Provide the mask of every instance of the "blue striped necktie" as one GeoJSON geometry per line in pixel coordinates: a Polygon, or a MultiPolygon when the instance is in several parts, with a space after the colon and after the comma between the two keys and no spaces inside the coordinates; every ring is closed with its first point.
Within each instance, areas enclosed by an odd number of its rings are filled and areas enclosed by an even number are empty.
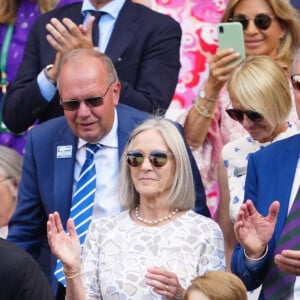
{"type": "MultiPolygon", "coordinates": [[[[92,216],[93,209],[94,199],[96,188],[96,170],[95,166],[94,157],[95,153],[102,147],[98,144],[86,144],[86,159],[81,169],[80,174],[76,186],[75,193],[73,194],[72,205],[70,213],[70,218],[72,218],[74,222],[78,236],[79,236],[81,246],[83,245],[86,235],[92,216]]],[[[63,268],[62,264],[59,259],[57,262],[55,273],[54,273],[59,282],[61,282],[64,286],[66,285],[65,278],[63,272],[63,268]]]]}
{"type": "Polygon", "coordinates": [[[293,204],[291,208],[274,252],[270,266],[266,274],[262,289],[265,299],[270,300],[283,300],[288,298],[293,295],[296,276],[283,271],[278,268],[274,261],[274,256],[279,253],[286,249],[300,250],[300,225],[299,227],[300,219],[300,186],[298,191],[293,204]]]}

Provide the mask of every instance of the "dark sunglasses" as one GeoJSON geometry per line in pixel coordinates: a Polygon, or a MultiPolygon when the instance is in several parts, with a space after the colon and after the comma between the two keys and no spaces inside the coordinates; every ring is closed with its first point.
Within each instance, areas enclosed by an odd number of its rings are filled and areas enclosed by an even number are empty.
{"type": "MultiPolygon", "coordinates": [[[[274,17],[275,16],[270,16],[266,14],[262,13],[261,14],[257,14],[253,20],[256,27],[262,30],[267,30],[270,26],[274,17]]],[[[231,22],[240,22],[242,25],[244,31],[247,27],[249,23],[250,19],[245,15],[238,15],[236,16],[230,17],[228,21],[231,22]]]]}
{"type": "MultiPolygon", "coordinates": [[[[157,150],[155,150],[150,153],[148,157],[151,164],[155,167],[160,167],[164,166],[167,162],[168,158],[168,155],[170,155],[173,153],[157,150]]],[[[141,165],[146,157],[144,153],[140,151],[136,150],[132,150],[127,153],[127,162],[129,166],[133,167],[137,167],[141,165]]]]}
{"type": "Polygon", "coordinates": [[[247,118],[254,122],[258,122],[263,120],[265,118],[259,113],[254,111],[248,110],[244,111],[239,109],[227,109],[226,111],[231,118],[236,121],[241,122],[242,122],[244,118],[244,113],[247,117],[247,118]]]}
{"type": "Polygon", "coordinates": [[[295,74],[291,76],[291,80],[293,88],[296,90],[300,91],[300,74],[295,74]]]}
{"type": "MultiPolygon", "coordinates": [[[[103,103],[103,101],[110,88],[112,84],[111,82],[106,90],[102,96],[97,96],[89,98],[83,100],[88,107],[91,108],[101,106],[103,103]]],[[[60,103],[63,109],[69,111],[74,111],[78,110],[82,101],[76,100],[60,100],[60,103]]]]}

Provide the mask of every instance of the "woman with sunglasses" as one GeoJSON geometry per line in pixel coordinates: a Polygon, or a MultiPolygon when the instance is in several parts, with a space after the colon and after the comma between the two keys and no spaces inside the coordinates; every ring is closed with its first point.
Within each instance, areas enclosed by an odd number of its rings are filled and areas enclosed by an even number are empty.
{"type": "Polygon", "coordinates": [[[91,224],[85,243],[81,267],[80,260],[80,246],[73,222],[69,220],[67,226],[69,232],[68,236],[63,230],[58,213],[51,214],[47,223],[48,239],[52,251],[62,261],[67,282],[67,299],[183,299],[185,289],[193,278],[210,270],[225,270],[225,264],[222,232],[215,221],[193,212],[195,198],[192,173],[185,144],[177,128],[170,120],[160,118],[147,120],[134,130],[124,151],[121,163],[120,180],[120,197],[126,210],[117,215],[98,219],[91,224]]]}
{"type": "MultiPolygon", "coordinates": [[[[241,60],[231,64],[227,64],[240,56],[236,53],[233,53],[231,49],[225,49],[216,53],[209,62],[210,68],[208,79],[202,88],[197,99],[195,99],[194,104],[185,114],[180,117],[179,122],[183,124],[187,141],[192,148],[193,153],[197,161],[202,177],[205,188],[209,189],[216,180],[216,174],[217,162],[223,145],[230,141],[240,137],[247,133],[238,122],[233,122],[225,111],[230,102],[226,88],[226,84],[231,73],[241,62],[241,60]]],[[[300,46],[300,38],[299,34],[300,30],[299,19],[297,12],[287,0],[229,0],[223,17],[222,22],[238,22],[242,23],[244,36],[246,56],[261,55],[268,55],[277,61],[289,75],[292,58],[296,51],[300,46]]],[[[289,120],[294,123],[298,123],[298,120],[295,109],[293,107],[289,120]]]]}
{"type": "Polygon", "coordinates": [[[232,253],[236,244],[236,240],[233,227],[237,216],[244,199],[244,188],[247,168],[247,164],[249,155],[272,143],[300,132],[291,124],[287,122],[288,117],[292,104],[292,99],[289,82],[283,69],[269,56],[254,56],[247,59],[234,70],[228,82],[228,90],[231,101],[232,108],[227,109],[226,111],[230,118],[241,125],[249,134],[226,144],[223,148],[219,164],[218,173],[220,192],[219,222],[224,234],[227,269],[230,270],[230,264],[232,253]]]}

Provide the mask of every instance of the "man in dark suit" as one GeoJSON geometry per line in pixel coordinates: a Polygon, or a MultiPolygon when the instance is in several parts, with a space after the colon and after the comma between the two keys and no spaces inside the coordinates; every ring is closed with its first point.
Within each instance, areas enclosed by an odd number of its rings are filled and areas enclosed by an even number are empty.
{"type": "MultiPolygon", "coordinates": [[[[58,75],[58,83],[61,101],[65,116],[55,118],[37,126],[30,131],[27,140],[21,181],[19,186],[18,205],[9,225],[9,239],[29,252],[37,259],[48,276],[55,293],[59,284],[53,276],[56,263],[56,259],[51,253],[47,242],[46,223],[49,213],[59,211],[64,226],[69,216],[73,191],[79,176],[79,172],[83,164],[87,143],[94,143],[101,144],[101,148],[95,155],[95,160],[97,178],[96,189],[92,218],[113,214],[121,210],[116,191],[119,171],[119,160],[130,133],[136,126],[150,115],[123,104],[118,104],[121,86],[112,63],[107,56],[93,49],[78,49],[69,52],[63,57],[58,75]]],[[[196,192],[197,211],[205,215],[209,215],[208,209],[205,202],[205,195],[199,172],[190,150],[188,148],[194,175],[194,180],[196,192]]],[[[60,286],[57,299],[65,299],[60,293],[64,289],[60,286]]]]}
{"type": "Polygon", "coordinates": [[[173,95],[177,82],[180,67],[179,54],[181,35],[181,29],[178,23],[170,17],[154,11],[142,5],[134,3],[129,0],[84,0],[83,3],[72,4],[50,12],[40,17],[31,29],[25,49],[23,59],[14,82],[9,87],[4,107],[4,122],[10,130],[20,133],[32,125],[38,120],[42,122],[63,114],[59,101],[56,85],[57,70],[60,58],[65,52],[73,48],[92,48],[91,33],[90,11],[100,10],[106,13],[99,20],[100,36],[97,46],[111,58],[115,66],[122,85],[120,102],[150,113],[160,111],[164,112],[168,107],[173,95]],[[88,31],[80,32],[75,25],[84,24],[88,31]]]}
{"type": "Polygon", "coordinates": [[[7,240],[0,238],[0,292],[1,290],[0,299],[27,300],[53,300],[53,298],[50,286],[45,275],[36,261],[25,251],[7,240]]]}
{"type": "MultiPolygon", "coordinates": [[[[265,280],[267,271],[271,261],[275,259],[274,251],[287,218],[291,198],[295,198],[295,194],[292,195],[292,188],[300,151],[300,135],[294,136],[277,142],[256,153],[251,155],[248,163],[247,176],[245,188],[245,198],[247,202],[243,204],[237,222],[235,226],[237,239],[239,243],[234,251],[231,262],[231,270],[242,279],[248,290],[253,290],[260,286],[265,280]],[[250,259],[245,259],[245,252],[248,257],[252,258],[252,264],[250,259]]],[[[268,299],[262,292],[259,298],[263,300],[268,299]]],[[[300,264],[300,251],[298,251],[298,261],[300,264]]]]}
{"type": "MultiPolygon", "coordinates": [[[[294,235],[289,231],[291,223],[295,223],[299,229],[300,220],[299,215],[293,208],[300,206],[299,200],[300,168],[300,135],[296,135],[277,142],[251,155],[248,162],[247,174],[245,186],[245,202],[242,206],[235,225],[235,232],[238,242],[232,257],[231,266],[232,272],[236,274],[242,279],[248,290],[252,290],[262,285],[262,289],[258,300],[283,299],[300,299],[300,239],[299,234],[294,235]],[[290,282],[290,285],[282,285],[287,277],[291,277],[285,282],[290,282]],[[293,219],[290,224],[290,214],[293,219]]],[[[292,81],[294,89],[295,100],[297,112],[300,118],[300,51],[294,61],[292,81]]]]}

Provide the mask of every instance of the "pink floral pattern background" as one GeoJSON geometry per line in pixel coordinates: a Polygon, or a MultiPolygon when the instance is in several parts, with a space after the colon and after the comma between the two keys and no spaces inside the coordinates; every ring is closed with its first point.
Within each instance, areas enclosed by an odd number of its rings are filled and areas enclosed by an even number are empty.
{"type": "Polygon", "coordinates": [[[204,83],[208,75],[208,58],[216,52],[218,43],[217,36],[216,25],[221,19],[227,4],[227,0],[151,0],[151,8],[160,12],[171,16],[180,23],[183,31],[181,46],[181,68],[178,83],[173,100],[171,104],[171,108],[185,108],[189,107],[195,97],[199,92],[200,88],[204,83]]]}

